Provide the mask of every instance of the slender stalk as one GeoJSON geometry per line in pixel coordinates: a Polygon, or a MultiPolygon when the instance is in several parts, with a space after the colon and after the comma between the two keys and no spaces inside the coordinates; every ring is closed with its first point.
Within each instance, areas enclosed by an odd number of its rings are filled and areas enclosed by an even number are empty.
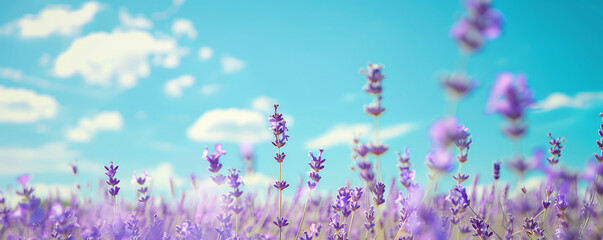
{"type": "MultiPolygon", "coordinates": [[[[311,194],[313,189],[310,189],[309,193],[308,193],[304,208],[304,210],[302,216],[301,221],[298,228],[295,238],[296,239],[297,239],[300,233],[304,222],[305,216],[307,209],[310,197],[311,194]]],[[[353,216],[352,214],[352,218],[353,220],[353,216]]]]}
{"type": "Polygon", "coordinates": [[[352,211],[351,219],[349,225],[348,231],[347,233],[349,237],[351,234],[351,230],[354,218],[355,211],[352,211]]]}
{"type": "MultiPolygon", "coordinates": [[[[235,220],[235,236],[238,237],[239,221],[240,218],[239,213],[236,213],[235,220]]],[[[239,199],[237,196],[236,200],[237,206],[239,203],[239,199]]]]}
{"type": "MultiPolygon", "coordinates": [[[[282,189],[279,189],[279,218],[283,217],[282,216],[282,189]]],[[[279,181],[282,181],[282,164],[283,163],[279,162],[279,181]]],[[[283,228],[279,227],[279,240],[282,240],[282,229],[283,228]]],[[[278,150],[279,156],[280,154],[280,148],[279,146],[278,150]]]]}
{"type": "MultiPolygon", "coordinates": [[[[485,222],[472,208],[469,204],[468,207],[474,215],[482,221],[485,222]]],[[[504,239],[497,233],[496,232],[496,231],[489,226],[491,225],[488,225],[488,228],[500,239],[504,239]]]]}
{"type": "MultiPolygon", "coordinates": [[[[582,227],[580,231],[579,238],[581,239],[583,235],[583,233],[586,227],[587,226],[590,219],[590,214],[587,213],[587,218],[586,218],[582,227]]],[[[590,203],[591,205],[594,201],[595,194],[594,189],[591,195],[590,203]]],[[[593,185],[596,184],[597,181],[599,176],[597,171],[593,185]]]]}

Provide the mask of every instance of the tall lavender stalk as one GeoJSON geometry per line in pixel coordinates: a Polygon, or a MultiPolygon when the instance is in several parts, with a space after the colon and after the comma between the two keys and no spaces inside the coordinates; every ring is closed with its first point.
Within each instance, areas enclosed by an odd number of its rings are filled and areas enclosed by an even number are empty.
{"type": "Polygon", "coordinates": [[[302,229],[310,198],[312,192],[316,187],[321,178],[318,172],[325,168],[322,164],[327,160],[322,158],[323,149],[319,149],[319,154],[316,158],[313,153],[309,151],[309,156],[311,157],[311,161],[308,163],[311,169],[308,173],[309,178],[311,179],[306,182],[309,188],[309,190],[302,215],[302,217],[295,237],[297,240],[302,229]]]}
{"type": "Polygon", "coordinates": [[[383,97],[382,96],[382,81],[385,76],[381,71],[384,65],[380,65],[369,63],[366,70],[361,68],[361,73],[363,73],[367,79],[367,83],[363,89],[367,93],[373,96],[373,103],[364,106],[365,113],[374,118],[374,141],[370,148],[372,154],[375,155],[375,167],[378,180],[382,180],[380,168],[380,156],[387,151],[388,147],[385,145],[380,143],[379,132],[379,116],[386,110],[381,105],[383,97]]]}
{"type": "Polygon", "coordinates": [[[121,181],[114,177],[119,166],[115,165],[114,167],[112,160],[109,164],[109,166],[105,166],[104,168],[105,168],[107,172],[105,173],[108,178],[109,179],[105,181],[110,187],[108,191],[111,196],[113,197],[114,217],[118,216],[117,215],[117,196],[119,192],[120,188],[116,186],[121,181]]]}
{"type": "Polygon", "coordinates": [[[281,148],[285,145],[289,137],[286,133],[288,130],[286,126],[286,122],[284,119],[282,114],[278,112],[278,104],[274,104],[274,110],[275,108],[274,114],[269,117],[270,129],[272,130],[274,137],[272,144],[277,148],[277,152],[274,158],[279,164],[279,180],[273,186],[279,190],[279,215],[273,222],[279,229],[279,239],[282,239],[282,228],[288,225],[287,218],[282,216],[282,191],[290,185],[286,181],[282,180],[282,163],[285,157],[286,156],[284,152],[281,152],[281,148]]]}

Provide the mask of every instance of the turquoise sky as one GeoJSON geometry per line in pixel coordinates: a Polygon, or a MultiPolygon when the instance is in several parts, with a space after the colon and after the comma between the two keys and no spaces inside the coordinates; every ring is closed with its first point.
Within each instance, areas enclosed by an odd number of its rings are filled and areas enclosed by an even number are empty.
{"type": "MultiPolygon", "coordinates": [[[[461,55],[457,45],[449,36],[449,29],[465,12],[461,1],[384,1],[377,3],[354,1],[187,1],[120,1],[94,2],[37,0],[2,2],[0,10],[0,161],[0,186],[15,185],[15,177],[29,171],[38,187],[68,187],[74,182],[67,165],[77,159],[81,169],[80,181],[95,183],[104,176],[102,165],[114,160],[120,167],[117,175],[126,186],[133,171],[149,170],[158,188],[167,186],[167,176],[173,176],[179,189],[189,189],[188,175],[192,172],[203,178],[208,178],[207,162],[200,158],[204,146],[222,142],[228,154],[222,158],[226,167],[244,168],[239,153],[239,143],[254,142],[257,171],[267,177],[278,176],[277,163],[271,158],[275,150],[269,142],[266,107],[277,101],[290,120],[290,142],[284,147],[287,157],[283,165],[283,177],[293,183],[309,170],[307,154],[315,144],[327,144],[324,155],[328,159],[319,188],[331,190],[346,183],[348,176],[357,184],[358,178],[349,171],[351,134],[330,139],[324,135],[334,129],[366,129],[373,121],[361,109],[373,99],[361,90],[365,80],[358,70],[369,62],[385,64],[384,97],[383,104],[387,110],[381,118],[381,126],[386,129],[406,129],[386,140],[391,149],[382,159],[385,177],[397,175],[395,152],[409,147],[419,182],[426,183],[424,159],[430,145],[426,129],[438,118],[444,116],[446,99],[437,79],[440,73],[456,69],[461,55]]],[[[596,150],[597,130],[601,120],[597,114],[603,110],[603,75],[601,68],[603,20],[603,3],[596,1],[509,1],[494,1],[494,6],[503,13],[506,21],[501,37],[488,42],[483,50],[471,56],[466,71],[481,84],[458,108],[458,117],[471,131],[474,142],[464,172],[479,173],[489,182],[492,162],[512,156],[512,144],[499,130],[504,121],[500,116],[485,114],[486,98],[498,72],[526,73],[539,107],[528,111],[529,132],[522,142],[522,151],[527,155],[536,147],[548,148],[547,132],[568,138],[561,163],[576,170],[581,170],[596,150]]],[[[513,181],[512,172],[503,169],[503,179],[513,181]]],[[[365,132],[363,142],[372,139],[371,132],[365,132]]]]}

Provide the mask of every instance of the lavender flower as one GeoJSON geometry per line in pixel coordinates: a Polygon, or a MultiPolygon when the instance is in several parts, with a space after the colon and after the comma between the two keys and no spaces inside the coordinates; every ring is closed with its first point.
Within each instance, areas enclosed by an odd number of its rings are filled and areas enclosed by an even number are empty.
{"type": "Polygon", "coordinates": [[[547,157],[547,161],[548,161],[550,165],[556,165],[559,161],[561,157],[561,150],[565,147],[561,145],[565,140],[563,137],[563,139],[558,137],[556,139],[552,137],[551,133],[548,133],[549,138],[552,139],[548,142],[551,146],[548,151],[552,155],[551,157],[547,157]]]}
{"type": "Polygon", "coordinates": [[[475,231],[472,235],[473,236],[478,236],[482,238],[483,239],[487,239],[492,236],[493,232],[489,230],[489,225],[482,220],[481,218],[477,218],[471,217],[470,220],[471,224],[475,231]]]}
{"type": "Polygon", "coordinates": [[[209,164],[208,170],[213,173],[217,173],[222,167],[222,165],[220,162],[220,157],[226,154],[226,151],[222,150],[221,144],[216,144],[214,150],[215,148],[215,153],[209,155],[209,151],[207,146],[206,146],[204,151],[202,157],[208,161],[210,165],[209,164]]]}
{"type": "Polygon", "coordinates": [[[366,70],[361,68],[360,72],[364,74],[366,77],[368,81],[367,80],[367,84],[364,88],[364,91],[370,94],[373,94],[378,95],[382,93],[382,86],[381,86],[383,78],[385,78],[385,75],[381,72],[383,68],[383,65],[380,65],[369,63],[366,70]]]}
{"type": "Polygon", "coordinates": [[[406,147],[403,156],[399,153],[397,153],[398,162],[399,162],[398,166],[400,173],[400,178],[399,180],[402,185],[406,188],[408,188],[413,182],[415,178],[415,172],[413,169],[411,172],[410,168],[412,165],[412,163],[410,163],[410,154],[408,148],[406,147]]]}
{"type": "MultiPolygon", "coordinates": [[[[601,151],[600,154],[594,153],[593,154],[595,158],[598,162],[599,163],[603,162],[603,123],[601,123],[600,128],[598,131],[598,133],[600,137],[601,138],[596,141],[597,146],[600,150],[601,151]]],[[[603,112],[598,114],[603,120],[603,112]]]]}
{"type": "Polygon", "coordinates": [[[466,0],[465,5],[468,11],[468,15],[463,17],[455,24],[451,30],[451,35],[458,43],[464,51],[471,53],[480,49],[483,45],[485,40],[498,38],[502,30],[503,19],[502,15],[498,10],[491,8],[491,0],[466,0]]]}
{"type": "Polygon", "coordinates": [[[524,116],[525,109],[531,106],[534,102],[532,93],[527,84],[527,77],[522,74],[515,76],[509,72],[502,72],[497,77],[495,85],[492,89],[489,97],[486,111],[490,113],[496,112],[509,119],[510,125],[505,128],[504,132],[512,138],[520,138],[524,133],[526,128],[525,123],[521,120],[524,116]]]}
{"type": "Polygon", "coordinates": [[[114,177],[119,166],[115,165],[114,167],[112,160],[109,164],[109,166],[105,166],[104,168],[105,168],[107,172],[105,173],[108,178],[108,180],[106,180],[107,185],[111,186],[110,187],[108,192],[114,197],[118,194],[120,189],[117,185],[121,181],[114,177]]]}
{"type": "Polygon", "coordinates": [[[310,158],[311,156],[311,161],[308,163],[311,169],[312,170],[308,172],[308,176],[310,177],[312,181],[308,180],[307,184],[311,188],[309,189],[314,189],[321,178],[318,172],[325,168],[322,164],[326,161],[326,159],[322,159],[323,149],[319,149],[319,154],[316,158],[311,151],[309,154],[310,158]]]}
{"type": "Polygon", "coordinates": [[[478,84],[474,79],[470,78],[464,74],[445,74],[441,79],[441,84],[453,97],[458,99],[462,98],[471,92],[478,84]]]}
{"type": "Polygon", "coordinates": [[[381,205],[381,204],[385,203],[384,192],[385,194],[385,184],[381,182],[378,182],[374,187],[372,190],[374,194],[373,200],[377,206],[381,205]]]}
{"type": "Polygon", "coordinates": [[[501,162],[499,161],[493,163],[493,176],[495,180],[498,180],[500,177],[500,168],[501,162]]]}

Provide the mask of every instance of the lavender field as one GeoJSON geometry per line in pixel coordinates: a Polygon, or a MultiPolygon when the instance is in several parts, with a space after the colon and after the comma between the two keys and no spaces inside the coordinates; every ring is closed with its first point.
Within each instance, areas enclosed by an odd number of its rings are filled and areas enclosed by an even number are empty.
{"type": "MultiPolygon", "coordinates": [[[[332,6],[327,2],[259,9],[243,3],[230,12],[218,4],[175,0],[162,5],[157,3],[128,5],[142,14],[131,14],[117,3],[86,2],[79,5],[51,5],[35,14],[9,13],[1,18],[0,45],[5,45],[0,67],[0,187],[0,239],[159,239],[163,240],[298,239],[361,240],[460,239],[603,239],[603,94],[599,62],[589,58],[599,57],[603,6],[595,2],[561,3],[532,16],[526,13],[534,3],[475,0],[454,1],[438,7],[414,3],[412,14],[397,3],[332,6]],[[32,53],[43,47],[38,66],[30,66],[32,53]],[[9,55],[21,48],[31,48],[27,53],[14,58],[9,55]],[[238,59],[228,54],[227,46],[244,56],[238,59]],[[65,52],[50,50],[52,44],[69,48],[65,52]],[[216,24],[194,16],[215,16],[216,24]],[[117,25],[107,16],[119,13],[117,25]],[[348,22],[370,22],[359,28],[348,22]],[[347,36],[352,32],[359,36],[355,41],[347,36]],[[174,71],[189,73],[174,78],[174,71]],[[199,48],[192,58],[190,48],[199,48]],[[446,18],[431,17],[445,12],[446,18]],[[542,41],[541,35],[555,36],[542,41]],[[431,19],[422,22],[423,13],[431,19]],[[281,51],[300,48],[287,54],[281,51]],[[23,61],[23,70],[15,69],[23,61]]],[[[2,3],[5,9],[29,9],[21,3],[2,3]]]]}

